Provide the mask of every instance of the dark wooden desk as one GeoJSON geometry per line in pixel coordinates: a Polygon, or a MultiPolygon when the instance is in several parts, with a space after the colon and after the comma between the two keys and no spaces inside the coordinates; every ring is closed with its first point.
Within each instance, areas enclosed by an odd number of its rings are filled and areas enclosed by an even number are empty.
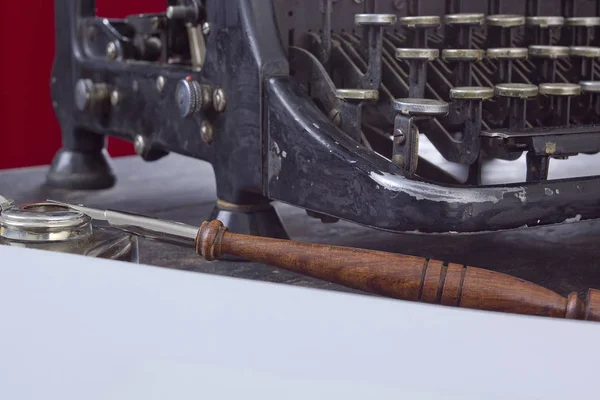
{"type": "MultiPolygon", "coordinates": [[[[538,228],[472,235],[443,235],[393,234],[377,231],[345,222],[334,224],[324,224],[307,216],[303,210],[283,204],[275,204],[287,230],[293,240],[369,248],[441,259],[505,272],[550,288],[564,295],[574,291],[584,292],[589,287],[600,288],[600,221],[588,221],[538,228]]],[[[119,182],[113,189],[100,191],[71,191],[49,188],[44,185],[46,168],[41,167],[4,171],[0,171],[0,194],[18,201],[36,201],[52,199],[92,206],[125,210],[198,225],[209,215],[216,197],[212,169],[209,164],[176,155],[171,155],[154,163],[146,163],[134,156],[113,161],[119,182]]],[[[169,245],[152,243],[142,240],[140,244],[140,261],[150,265],[244,278],[330,289],[341,289],[332,285],[255,263],[222,261],[207,262],[196,256],[192,250],[169,245]]]]}

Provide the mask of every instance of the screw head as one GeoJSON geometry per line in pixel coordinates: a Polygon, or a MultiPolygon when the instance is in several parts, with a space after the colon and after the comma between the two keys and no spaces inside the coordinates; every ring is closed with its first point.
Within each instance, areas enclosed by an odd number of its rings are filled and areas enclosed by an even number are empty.
{"type": "Polygon", "coordinates": [[[213,105],[214,109],[218,112],[223,112],[225,108],[226,104],[226,97],[225,92],[221,89],[219,88],[214,91],[213,96],[213,105]]]}
{"type": "Polygon", "coordinates": [[[339,126],[341,123],[341,119],[340,110],[339,110],[335,108],[330,111],[329,116],[330,120],[337,126],[339,126]]]}
{"type": "Polygon", "coordinates": [[[201,138],[203,142],[208,144],[212,143],[213,137],[213,128],[211,123],[207,121],[203,121],[201,124],[200,130],[201,134],[201,138]]]}
{"type": "Polygon", "coordinates": [[[164,89],[165,84],[165,80],[163,76],[159,76],[156,80],[156,87],[159,93],[162,93],[164,89]]]}
{"type": "Polygon", "coordinates": [[[399,145],[403,144],[405,140],[406,139],[404,134],[400,129],[396,129],[394,132],[394,142],[399,145]]]}
{"type": "Polygon", "coordinates": [[[146,145],[146,143],[144,137],[140,135],[136,135],[134,141],[134,147],[136,154],[141,156],[144,152],[146,145]]]}
{"type": "Polygon", "coordinates": [[[117,44],[113,41],[112,41],[108,43],[106,50],[106,58],[109,60],[114,60],[117,58],[118,54],[118,48],[117,44]]]}
{"type": "Polygon", "coordinates": [[[209,23],[207,22],[205,22],[202,26],[202,31],[205,36],[210,34],[211,27],[209,23]]]}
{"type": "Polygon", "coordinates": [[[110,96],[110,102],[113,107],[115,107],[119,104],[120,98],[119,92],[116,90],[112,90],[110,96]]]}

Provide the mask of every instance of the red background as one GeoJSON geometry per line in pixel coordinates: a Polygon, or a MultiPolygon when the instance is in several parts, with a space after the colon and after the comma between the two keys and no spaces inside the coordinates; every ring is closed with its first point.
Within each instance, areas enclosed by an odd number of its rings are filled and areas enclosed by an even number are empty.
{"type": "MultiPolygon", "coordinates": [[[[49,164],[61,143],[60,130],[51,105],[49,85],[54,54],[54,0],[30,0],[26,1],[2,0],[0,4],[0,169],[49,164]]],[[[166,0],[97,0],[97,14],[104,17],[121,18],[130,14],[146,12],[163,12],[166,8],[166,0]]],[[[114,157],[133,154],[133,147],[130,143],[111,138],[108,147],[109,153],[114,157]]]]}

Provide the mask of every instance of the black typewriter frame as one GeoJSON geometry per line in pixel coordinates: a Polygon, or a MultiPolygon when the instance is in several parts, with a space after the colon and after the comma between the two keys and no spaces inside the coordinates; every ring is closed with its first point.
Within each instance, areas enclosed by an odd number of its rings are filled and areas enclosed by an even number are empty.
{"type": "MultiPolygon", "coordinates": [[[[55,0],[56,56],[51,81],[52,100],[62,131],[63,147],[54,159],[48,178],[50,185],[69,188],[92,189],[111,187],[115,181],[104,148],[107,135],[133,141],[141,135],[144,143],[138,154],[150,162],[172,151],[212,163],[216,179],[218,201],[213,218],[223,212],[248,215],[264,213],[267,217],[266,225],[277,226],[279,222],[269,202],[279,201],[303,208],[324,219],[342,219],[379,229],[397,232],[479,232],[560,223],[573,218],[584,220],[600,217],[600,176],[530,183],[472,187],[453,184],[436,184],[423,179],[408,179],[396,165],[372,151],[357,145],[317,107],[290,75],[288,58],[281,40],[272,2],[263,0],[206,0],[206,20],[211,24],[206,43],[206,62],[200,72],[185,66],[117,58],[108,62],[104,50],[109,42],[118,38],[122,21],[111,21],[95,18],[95,0],[55,0]],[[176,84],[187,77],[225,92],[227,101],[224,111],[206,110],[191,118],[181,118],[174,97],[176,84]],[[119,92],[118,106],[104,105],[102,110],[80,111],[75,105],[74,92],[78,79],[89,79],[119,92]],[[205,120],[212,126],[212,138],[204,141],[199,128],[205,120]],[[157,89],[158,77],[164,78],[164,87],[157,89]]],[[[151,21],[156,28],[169,23],[163,14],[140,16],[138,21],[151,21]]],[[[280,228],[266,228],[258,233],[273,236],[284,236],[280,228]]],[[[247,224],[233,229],[257,231],[247,224]]]]}

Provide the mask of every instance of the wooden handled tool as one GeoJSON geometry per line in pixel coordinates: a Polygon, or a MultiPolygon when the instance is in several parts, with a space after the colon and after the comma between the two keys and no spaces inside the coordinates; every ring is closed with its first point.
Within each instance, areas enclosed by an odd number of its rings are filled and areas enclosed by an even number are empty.
{"type": "Polygon", "coordinates": [[[600,290],[589,289],[585,303],[581,301],[575,292],[566,298],[550,290],[524,280],[504,274],[478,268],[469,267],[416,257],[371,250],[314,244],[250,236],[228,232],[220,221],[206,221],[201,226],[195,240],[196,252],[208,260],[213,260],[223,255],[231,255],[266,264],[358,290],[392,298],[491,311],[583,320],[600,321],[600,290]]]}

